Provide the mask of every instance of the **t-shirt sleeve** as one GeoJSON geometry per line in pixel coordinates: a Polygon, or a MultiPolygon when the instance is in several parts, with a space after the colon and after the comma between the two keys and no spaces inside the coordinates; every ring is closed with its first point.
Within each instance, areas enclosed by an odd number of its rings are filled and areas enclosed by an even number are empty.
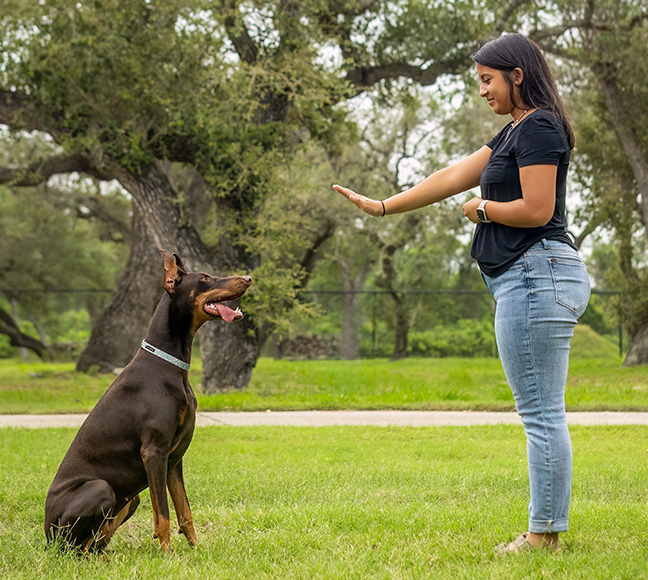
{"type": "Polygon", "coordinates": [[[559,165],[568,148],[564,133],[555,122],[543,116],[537,115],[520,124],[516,148],[516,157],[518,168],[532,165],[559,165]]]}

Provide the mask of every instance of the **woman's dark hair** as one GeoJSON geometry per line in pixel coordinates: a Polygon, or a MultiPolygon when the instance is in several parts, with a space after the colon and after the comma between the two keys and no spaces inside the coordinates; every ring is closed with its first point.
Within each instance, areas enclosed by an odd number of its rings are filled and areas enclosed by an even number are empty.
{"type": "Polygon", "coordinates": [[[520,68],[524,73],[523,81],[519,84],[520,96],[526,105],[535,108],[548,110],[563,123],[569,142],[570,147],[574,148],[575,140],[574,133],[569,122],[567,110],[557,88],[556,84],[547,62],[539,47],[533,41],[519,34],[505,34],[499,38],[489,41],[474,53],[471,57],[475,63],[507,73],[503,75],[510,89],[511,99],[514,103],[514,87],[512,71],[516,68],[520,68]]]}

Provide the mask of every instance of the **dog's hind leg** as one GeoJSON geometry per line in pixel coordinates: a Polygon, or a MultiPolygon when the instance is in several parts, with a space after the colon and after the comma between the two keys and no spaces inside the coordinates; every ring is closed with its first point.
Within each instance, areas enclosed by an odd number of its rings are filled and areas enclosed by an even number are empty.
{"type": "Polygon", "coordinates": [[[77,488],[51,500],[50,516],[47,521],[46,530],[48,541],[54,540],[58,537],[71,546],[85,551],[92,548],[93,543],[97,541],[106,518],[110,516],[115,505],[115,496],[112,488],[105,480],[93,480],[85,483],[77,488]],[[52,516],[51,509],[55,512],[52,516]],[[60,510],[56,509],[60,504],[60,510]]]}
{"type": "Polygon", "coordinates": [[[115,516],[106,518],[104,523],[96,537],[94,543],[90,548],[94,551],[100,551],[107,546],[117,529],[133,515],[140,503],[140,498],[137,494],[119,510],[115,516]]]}

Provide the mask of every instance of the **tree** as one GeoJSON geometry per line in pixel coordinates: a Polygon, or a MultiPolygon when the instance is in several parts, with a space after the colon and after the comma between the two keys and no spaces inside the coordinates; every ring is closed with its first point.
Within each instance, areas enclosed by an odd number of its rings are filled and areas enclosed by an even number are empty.
{"type": "Polygon", "coordinates": [[[648,132],[645,128],[648,121],[648,90],[645,83],[639,79],[648,69],[645,47],[648,40],[648,8],[641,2],[600,2],[582,1],[550,3],[563,20],[552,26],[538,27],[532,34],[545,48],[586,68],[588,74],[579,76],[579,83],[589,98],[591,107],[579,108],[582,133],[578,150],[587,160],[579,166],[581,178],[596,195],[589,197],[587,215],[592,221],[585,231],[591,231],[600,224],[605,224],[613,230],[619,243],[619,258],[623,277],[618,282],[624,291],[623,311],[631,343],[624,365],[648,364],[648,301],[646,297],[648,274],[645,264],[645,241],[648,235],[648,132]],[[635,234],[642,231],[643,243],[637,245],[635,234]]]}
{"type": "MultiPolygon", "coordinates": [[[[0,247],[0,285],[3,294],[12,306],[12,310],[0,308],[0,332],[8,335],[13,346],[27,347],[41,357],[45,356],[50,342],[57,339],[60,313],[83,305],[91,312],[101,307],[101,298],[99,294],[67,295],[46,292],[53,289],[74,287],[92,289],[110,287],[120,264],[117,258],[121,252],[118,243],[104,239],[88,221],[88,216],[78,217],[72,193],[64,189],[52,188],[22,188],[19,196],[6,187],[0,187],[0,229],[3,241],[0,247]],[[20,323],[20,317],[31,324],[33,331],[28,332],[20,323]]],[[[105,208],[118,209],[104,199],[105,208]]]]}
{"type": "MultiPolygon", "coordinates": [[[[474,38],[500,29],[519,3],[513,0],[499,10],[495,21],[464,0],[430,6],[425,2],[410,0],[396,6],[386,0],[243,2],[109,0],[99,4],[60,0],[45,4],[10,0],[2,16],[3,61],[0,88],[0,121],[13,129],[46,132],[58,147],[51,157],[30,164],[28,184],[43,183],[50,175],[79,171],[98,179],[118,181],[133,198],[134,245],[102,322],[96,326],[79,368],[94,364],[107,368],[123,364],[130,355],[150,311],[151,289],[155,287],[151,254],[161,246],[179,251],[189,268],[203,268],[220,273],[237,271],[254,275],[263,265],[258,249],[265,245],[260,217],[265,199],[277,190],[276,175],[286,156],[305,139],[318,139],[334,149],[338,129],[344,123],[344,109],[334,108],[341,98],[379,87],[388,88],[395,78],[430,86],[442,75],[464,71],[474,38]],[[203,178],[210,209],[201,229],[172,172],[177,163],[193,169],[203,178]]],[[[252,309],[241,324],[209,326],[201,335],[204,364],[203,386],[208,390],[247,384],[260,349],[264,312],[252,309]]],[[[296,284],[278,284],[292,292],[299,286],[298,264],[307,263],[311,248],[295,258],[295,267],[281,272],[296,284]]],[[[322,231],[310,226],[312,246],[322,242],[322,231]]],[[[16,172],[9,179],[21,183],[16,172]]]]}

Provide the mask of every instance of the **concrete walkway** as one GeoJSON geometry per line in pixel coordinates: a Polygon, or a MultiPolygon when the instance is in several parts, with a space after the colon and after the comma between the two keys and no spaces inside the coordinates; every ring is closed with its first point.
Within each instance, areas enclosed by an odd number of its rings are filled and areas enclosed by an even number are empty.
{"type": "MultiPolygon", "coordinates": [[[[461,426],[507,424],[520,424],[519,418],[516,413],[500,412],[478,412],[398,411],[317,411],[245,412],[199,412],[197,418],[197,427],[215,425],[244,426],[264,425],[269,426],[313,426],[317,427],[345,425],[406,426],[461,426]]],[[[25,427],[32,428],[55,427],[79,427],[88,415],[75,414],[73,415],[0,415],[0,427],[25,427]]],[[[568,412],[568,421],[570,425],[648,425],[648,413],[598,412],[568,412]]]]}

